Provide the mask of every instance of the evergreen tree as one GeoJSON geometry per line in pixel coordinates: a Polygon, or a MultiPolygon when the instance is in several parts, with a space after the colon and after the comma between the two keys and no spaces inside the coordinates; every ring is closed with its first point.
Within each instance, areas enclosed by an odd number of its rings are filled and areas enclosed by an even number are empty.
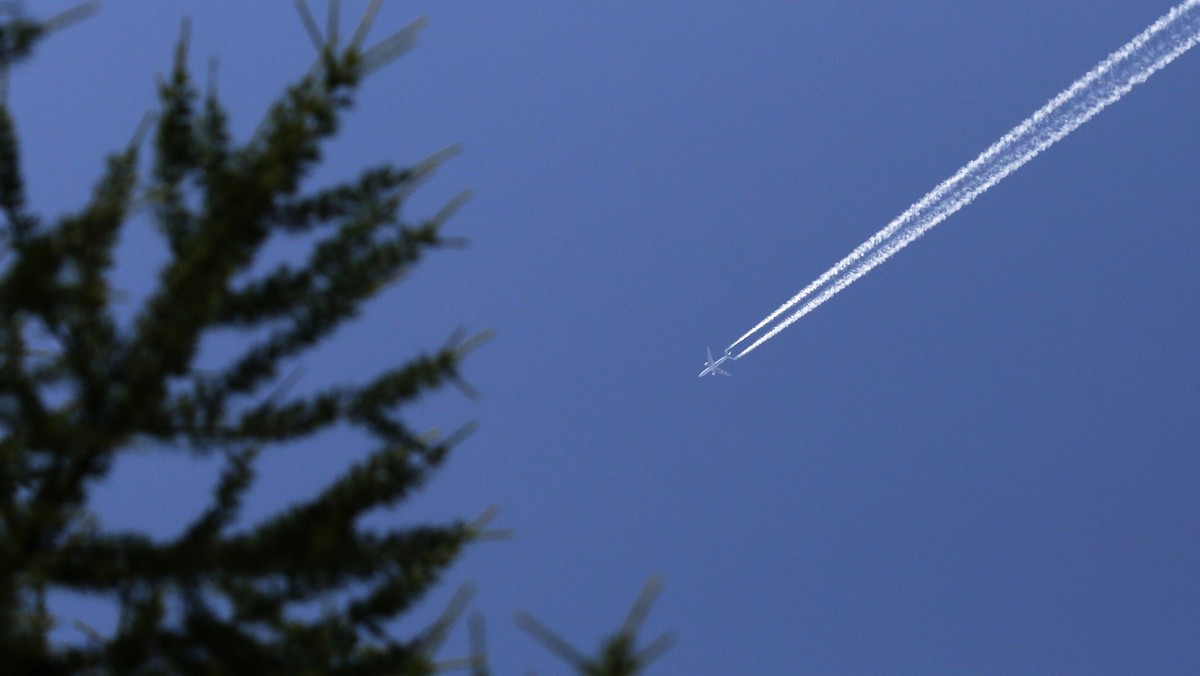
{"type": "MultiPolygon", "coordinates": [[[[258,132],[243,145],[230,138],[225,111],[212,87],[201,96],[188,73],[186,25],[169,77],[160,83],[148,172],[138,170],[145,128],[128,147],[112,155],[86,206],[50,225],[26,209],[14,122],[7,105],[0,105],[0,207],[5,255],[0,280],[0,659],[10,673],[425,673],[433,668],[430,654],[441,625],[405,641],[386,634],[384,624],[413,606],[480,530],[464,521],[379,532],[359,527],[360,516],[405,500],[443,461],[460,436],[439,440],[416,434],[397,416],[405,404],[457,380],[462,357],[477,341],[455,342],[354,386],[332,387],[307,397],[269,396],[282,368],[356,314],[361,305],[447,240],[441,227],[461,199],[422,223],[403,223],[399,209],[410,192],[445,158],[444,153],[414,167],[377,166],[331,188],[309,189],[304,180],[320,162],[322,144],[334,135],[363,77],[409,48],[419,23],[366,50],[361,43],[373,11],[345,46],[321,39],[318,64],[274,103],[258,132]],[[102,528],[88,510],[88,494],[132,443],[147,442],[211,458],[223,465],[209,506],[167,541],[102,528]],[[366,458],[332,480],[319,494],[256,523],[234,527],[260,451],[339,425],[358,427],[373,447],[366,458]],[[171,257],[128,329],[119,325],[110,306],[109,270],[118,233],[135,212],[148,214],[168,244],[171,257]],[[55,589],[109,598],[120,608],[116,632],[81,645],[50,646],[46,594],[55,589]],[[252,276],[249,268],[270,235],[308,235],[314,241],[306,263],[252,276]],[[201,337],[220,328],[260,334],[219,370],[202,372],[193,367],[201,337]],[[32,329],[53,337],[57,349],[35,353],[26,344],[32,329]],[[326,606],[315,620],[295,611],[316,601],[326,606]],[[70,393],[65,403],[51,403],[50,391],[70,393]]],[[[28,56],[41,37],[85,10],[44,23],[26,19],[12,8],[0,31],[0,65],[6,68],[28,56]]]]}
{"type": "MultiPolygon", "coordinates": [[[[300,0],[295,5],[320,55],[313,68],[276,101],[253,137],[240,145],[228,134],[226,113],[211,83],[201,95],[187,70],[188,31],[185,23],[170,75],[159,84],[159,111],[140,126],[129,145],[111,156],[86,205],[50,225],[27,209],[14,121],[3,95],[9,68],[26,58],[44,36],[94,11],[92,2],[42,22],[28,19],[10,2],[0,23],[0,228],[0,674],[110,673],[423,674],[436,669],[433,654],[467,601],[461,593],[434,625],[403,641],[388,634],[385,624],[412,608],[468,544],[485,535],[485,518],[377,532],[360,527],[360,516],[400,503],[429,478],[466,431],[441,439],[415,433],[398,416],[405,405],[450,383],[472,393],[458,375],[462,359],[487,336],[461,337],[359,385],[331,387],[310,396],[289,398],[280,371],[356,315],[363,303],[415,266],[428,251],[456,244],[441,228],[465,197],[465,192],[428,220],[410,224],[399,217],[404,200],[452,153],[447,150],[413,167],[377,166],[334,186],[314,189],[304,181],[321,162],[321,145],[333,137],[363,78],[410,48],[421,20],[367,49],[362,44],[382,0],[372,0],[351,41],[337,44],[334,0],[326,39],[300,0]],[[89,493],[133,445],[148,443],[167,452],[184,451],[221,464],[210,505],[165,542],[144,534],[105,529],[88,507],[89,493]],[[254,480],[253,462],[261,452],[342,424],[358,428],[371,446],[365,459],[345,470],[316,495],[250,525],[239,521],[240,503],[254,480]],[[155,287],[125,328],[115,320],[108,276],[120,228],[141,213],[150,217],[171,252],[155,287]],[[92,640],[80,645],[52,645],[48,636],[58,620],[47,607],[47,594],[58,589],[105,598],[118,608],[117,626],[107,635],[81,624],[92,640]],[[257,255],[272,234],[308,236],[312,244],[306,264],[250,274],[257,255]],[[223,328],[259,335],[217,371],[194,366],[201,338],[223,328]],[[27,343],[33,330],[53,338],[55,349],[36,349],[27,343]],[[150,154],[149,170],[138,169],[142,154],[150,154]]],[[[601,645],[597,658],[586,658],[527,615],[518,622],[583,674],[614,676],[638,673],[671,643],[665,636],[636,651],[634,637],[658,588],[652,581],[620,630],[601,645]]],[[[455,664],[484,675],[482,620],[472,619],[475,654],[455,664]]]]}

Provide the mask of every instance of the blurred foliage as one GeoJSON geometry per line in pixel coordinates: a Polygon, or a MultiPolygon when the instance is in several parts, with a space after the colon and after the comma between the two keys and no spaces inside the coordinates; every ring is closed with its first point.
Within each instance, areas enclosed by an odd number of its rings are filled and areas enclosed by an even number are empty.
{"type": "MultiPolygon", "coordinates": [[[[363,78],[410,49],[423,19],[364,49],[365,37],[383,0],[372,0],[349,42],[338,45],[336,0],[324,36],[302,0],[295,4],[319,55],[312,69],[274,102],[252,139],[235,143],[213,81],[201,94],[187,67],[189,32],[186,21],[170,73],[158,85],[159,109],[143,121],[129,145],[110,156],[87,205],[49,224],[27,209],[15,123],[4,97],[9,69],[31,53],[43,37],[95,11],[88,2],[44,21],[28,19],[18,3],[0,3],[0,339],[0,674],[422,674],[457,668],[488,674],[481,617],[470,621],[471,656],[437,663],[434,656],[471,595],[464,588],[435,623],[404,641],[390,635],[387,625],[423,598],[467,544],[494,534],[481,519],[377,532],[360,527],[360,516],[399,504],[427,481],[470,427],[445,438],[413,432],[398,415],[405,406],[449,384],[474,394],[458,373],[465,355],[489,336],[456,334],[442,347],[384,371],[365,384],[327,388],[305,397],[287,397],[293,376],[281,373],[435,249],[459,244],[442,233],[443,225],[466,198],[465,192],[428,220],[408,224],[399,216],[405,200],[455,149],[449,148],[411,167],[376,166],[333,186],[310,190],[304,181],[322,161],[322,144],[334,136],[363,78]],[[167,453],[189,453],[221,465],[209,505],[165,542],[142,533],[108,530],[88,507],[88,494],[135,445],[167,453]],[[239,518],[242,501],[254,482],[254,461],[265,450],[336,427],[356,428],[373,443],[365,458],[332,479],[319,493],[253,524],[239,518]],[[128,328],[115,320],[108,276],[121,227],[147,214],[171,253],[128,328]],[[105,599],[117,607],[117,626],[104,632],[75,620],[84,642],[54,643],[50,634],[64,622],[47,607],[47,595],[58,590],[105,599]],[[309,255],[302,267],[283,263],[256,277],[249,270],[272,234],[310,237],[309,255]],[[221,328],[254,337],[219,370],[195,368],[200,339],[221,328]],[[30,347],[29,335],[47,336],[55,349],[30,347]]],[[[598,658],[586,658],[527,615],[517,622],[584,675],[615,676],[638,673],[672,642],[664,635],[639,652],[633,639],[659,586],[653,579],[619,632],[602,645],[598,658]]]]}
{"type": "MultiPolygon", "coordinates": [[[[427,252],[450,243],[441,228],[461,199],[425,222],[407,223],[399,218],[403,201],[448,153],[413,167],[375,166],[349,181],[315,191],[302,186],[321,159],[322,144],[335,134],[365,72],[405,52],[420,24],[397,32],[376,49],[361,50],[361,37],[340,49],[335,36],[320,43],[318,64],[274,103],[256,134],[242,145],[230,139],[226,111],[212,86],[201,95],[188,72],[186,23],[170,74],[159,83],[159,110],[126,147],[111,156],[84,208],[49,224],[27,210],[15,124],[7,105],[0,105],[0,206],[4,255],[0,281],[0,656],[8,673],[424,673],[433,670],[431,632],[398,641],[384,631],[385,623],[412,608],[480,530],[477,524],[458,522],[376,532],[358,526],[361,515],[400,503],[427,480],[462,435],[439,439],[413,432],[398,416],[404,406],[459,379],[460,362],[481,337],[455,342],[384,371],[365,384],[330,388],[305,397],[289,397],[277,386],[283,368],[358,313],[363,303],[415,266],[427,252]],[[88,493],[134,445],[148,441],[163,452],[189,452],[222,466],[210,505],[168,541],[104,529],[88,508],[88,493]],[[254,459],[270,447],[337,426],[358,427],[373,446],[366,458],[333,479],[320,493],[254,524],[239,523],[240,506],[254,479],[254,459]],[[134,214],[147,213],[169,246],[171,257],[128,329],[118,325],[111,308],[108,274],[119,232],[134,214]],[[108,599],[118,607],[119,619],[111,634],[80,626],[89,639],[77,645],[52,645],[49,634],[59,620],[47,609],[47,594],[58,589],[108,599]],[[249,269],[269,236],[280,231],[313,239],[307,262],[252,276],[249,269]],[[201,337],[220,328],[257,336],[218,370],[199,372],[194,366],[201,337]],[[54,350],[32,350],[26,342],[34,330],[56,343],[54,350]],[[139,155],[150,154],[148,171],[139,169],[139,155]]],[[[12,5],[0,29],[0,65],[6,73],[48,33],[93,8],[88,4],[44,23],[27,19],[12,5]]],[[[364,38],[374,11],[358,27],[364,38]]]]}
{"type": "Polygon", "coordinates": [[[602,643],[597,657],[590,658],[578,651],[565,640],[527,613],[518,614],[516,623],[548,649],[570,665],[582,676],[635,676],[642,673],[648,665],[672,647],[675,638],[668,634],[661,635],[642,648],[636,648],[636,636],[661,588],[661,581],[653,576],[647,583],[618,631],[602,643]]]}

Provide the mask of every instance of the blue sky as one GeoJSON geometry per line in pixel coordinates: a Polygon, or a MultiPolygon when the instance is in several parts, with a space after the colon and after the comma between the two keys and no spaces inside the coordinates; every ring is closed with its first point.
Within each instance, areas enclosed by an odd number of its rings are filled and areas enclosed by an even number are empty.
{"type": "MultiPolygon", "coordinates": [[[[495,330],[497,338],[470,358],[465,375],[484,395],[477,403],[449,391],[412,411],[417,428],[481,424],[420,499],[377,524],[475,516],[494,503],[513,540],[474,546],[400,633],[427,623],[460,582],[474,581],[496,673],[560,673],[565,666],[512,624],[513,613],[526,610],[586,651],[617,626],[650,573],[666,583],[645,627],[646,639],[670,630],[679,641],[651,673],[1200,672],[1200,454],[1200,287],[1197,283],[1200,56],[1191,52],[842,294],[733,366],[734,378],[697,380],[706,344],[718,351],[1174,4],[1168,0],[1008,0],[834,3],[388,2],[372,35],[376,39],[422,15],[430,20],[415,51],[371,78],[317,181],[339,180],[381,160],[409,165],[454,142],[465,150],[414,198],[411,216],[428,215],[464,187],[475,196],[448,228],[471,246],[435,255],[309,359],[297,392],[368,375],[442,343],[457,326],[495,330]]],[[[219,88],[244,139],[274,94],[308,67],[314,52],[290,3],[191,2],[108,2],[100,14],[55,36],[13,76],[10,89],[34,206],[49,217],[81,205],[108,152],[125,143],[154,99],[153,76],[168,69],[181,16],[192,17],[192,64],[201,75],[210,56],[220,57],[219,88]]],[[[139,452],[124,460],[95,503],[105,524],[167,534],[206,500],[214,470],[199,462],[139,452]]],[[[338,434],[266,455],[249,509],[260,516],[320,487],[368,445],[338,434]]],[[[163,250],[147,222],[132,222],[122,242],[116,283],[136,297],[151,285],[163,250]]],[[[100,604],[72,598],[68,615],[103,624],[100,604]]],[[[347,33],[366,3],[345,1],[342,26],[347,33]]],[[[43,17],[72,3],[30,2],[27,9],[43,17]]],[[[220,361],[224,337],[206,343],[205,359],[220,361]]],[[[443,656],[467,651],[461,627],[443,656]]]]}

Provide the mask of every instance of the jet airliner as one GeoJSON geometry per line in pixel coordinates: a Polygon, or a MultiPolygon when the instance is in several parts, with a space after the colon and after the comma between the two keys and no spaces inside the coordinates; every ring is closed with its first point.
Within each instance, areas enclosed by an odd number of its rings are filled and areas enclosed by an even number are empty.
{"type": "Polygon", "coordinates": [[[731,349],[727,349],[722,357],[714,361],[711,352],[711,348],[708,348],[707,359],[704,370],[699,374],[699,378],[709,374],[714,376],[718,374],[727,376],[731,376],[731,374],[721,369],[719,365],[730,359],[737,359],[731,355],[731,349]]]}

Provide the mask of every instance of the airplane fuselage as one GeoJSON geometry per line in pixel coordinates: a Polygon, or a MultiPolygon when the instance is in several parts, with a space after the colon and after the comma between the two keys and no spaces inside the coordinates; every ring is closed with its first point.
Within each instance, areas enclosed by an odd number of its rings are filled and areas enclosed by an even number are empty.
{"type": "Polygon", "coordinates": [[[720,358],[714,361],[711,354],[711,348],[708,351],[708,357],[705,363],[705,368],[700,372],[699,377],[703,377],[707,375],[715,376],[720,375],[730,376],[731,374],[721,369],[720,365],[726,361],[733,358],[729,350],[720,358]]]}

